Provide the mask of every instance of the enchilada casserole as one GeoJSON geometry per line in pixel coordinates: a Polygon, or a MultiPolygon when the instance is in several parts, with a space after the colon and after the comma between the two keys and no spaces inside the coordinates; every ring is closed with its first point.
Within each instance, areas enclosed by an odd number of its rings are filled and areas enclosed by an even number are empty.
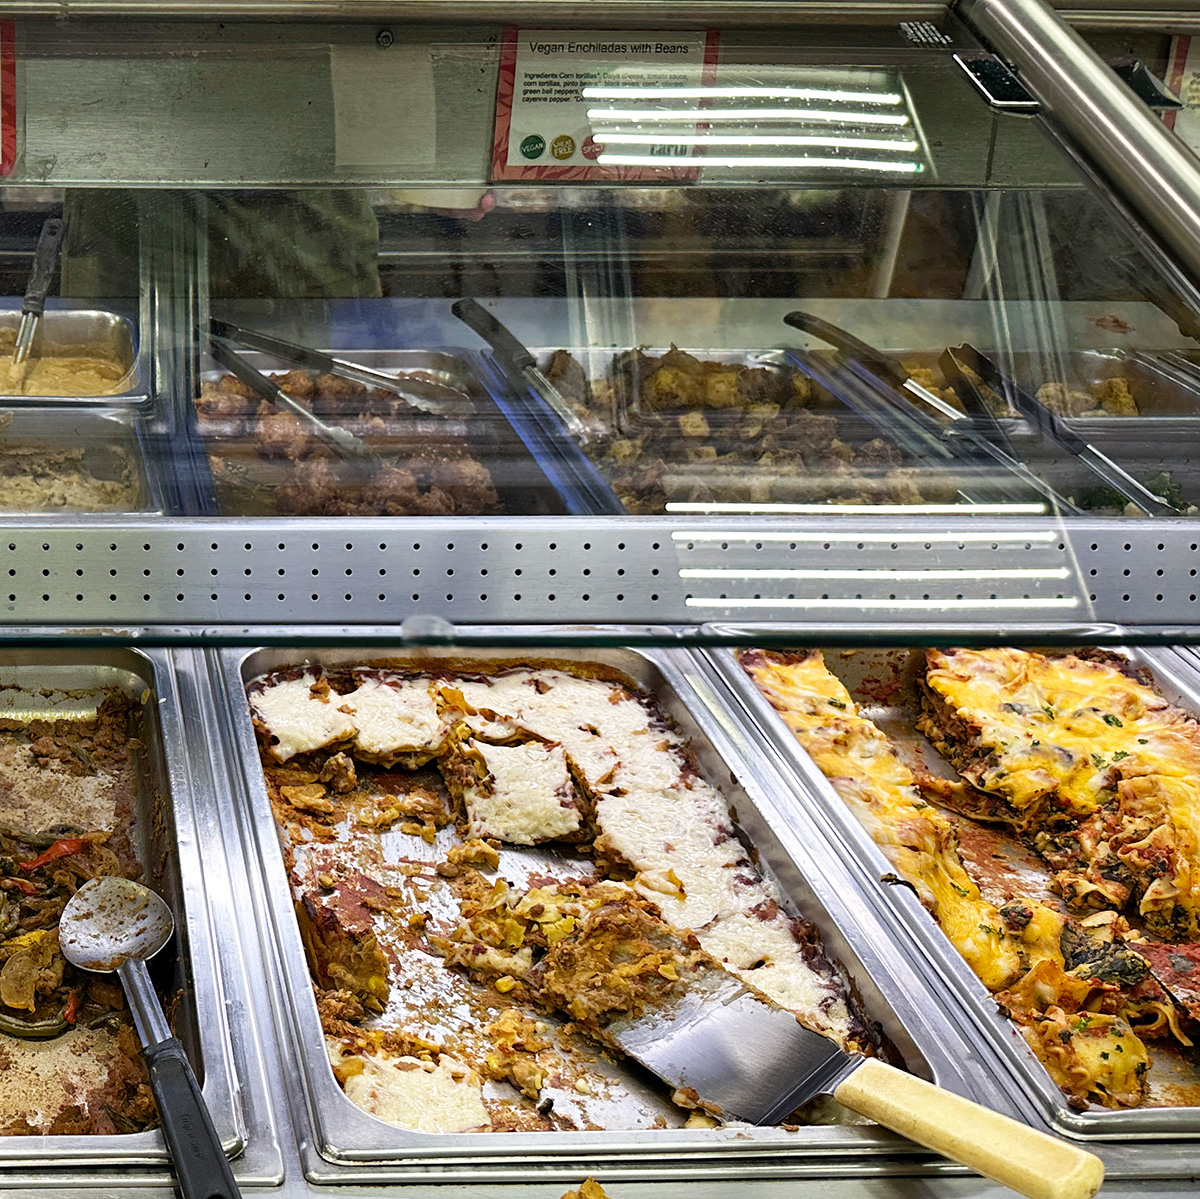
{"type": "Polygon", "coordinates": [[[726,800],[702,777],[686,741],[649,697],[607,667],[550,663],[465,663],[329,670],[309,665],[274,671],[248,685],[249,702],[334,1072],[349,1097],[365,1111],[405,1129],[446,1132],[676,1126],[710,1117],[673,1104],[650,1080],[622,1072],[602,1030],[615,1013],[638,1014],[686,984],[690,972],[716,961],[811,1026],[853,1049],[875,1053],[880,1035],[859,1013],[845,975],[825,955],[814,929],[789,910],[739,839],[726,800]]]}

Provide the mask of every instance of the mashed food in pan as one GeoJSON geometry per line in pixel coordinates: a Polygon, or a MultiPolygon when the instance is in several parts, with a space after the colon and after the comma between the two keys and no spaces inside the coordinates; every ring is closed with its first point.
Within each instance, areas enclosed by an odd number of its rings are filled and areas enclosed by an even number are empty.
{"type": "Polygon", "coordinates": [[[32,355],[19,367],[11,362],[16,333],[14,329],[0,330],[0,360],[3,364],[0,392],[11,395],[87,397],[113,395],[122,390],[129,372],[129,364],[86,347],[78,347],[76,353],[57,353],[44,356],[32,355]]]}

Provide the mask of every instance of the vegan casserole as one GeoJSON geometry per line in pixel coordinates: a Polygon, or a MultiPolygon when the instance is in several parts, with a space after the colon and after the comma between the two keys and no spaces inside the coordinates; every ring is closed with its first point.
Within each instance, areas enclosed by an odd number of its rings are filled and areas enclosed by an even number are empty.
{"type": "Polygon", "coordinates": [[[608,668],[571,663],[366,665],[337,671],[309,665],[277,670],[248,684],[249,702],[334,1074],[360,1108],[401,1128],[430,1132],[712,1126],[714,1117],[634,1072],[622,1072],[617,1051],[605,1045],[604,1026],[615,1014],[638,1015],[685,986],[690,973],[713,960],[845,1047],[877,1053],[880,1033],[861,1016],[842,970],[826,957],[814,929],[791,913],[739,841],[726,800],[701,776],[687,742],[648,696],[608,668]]]}

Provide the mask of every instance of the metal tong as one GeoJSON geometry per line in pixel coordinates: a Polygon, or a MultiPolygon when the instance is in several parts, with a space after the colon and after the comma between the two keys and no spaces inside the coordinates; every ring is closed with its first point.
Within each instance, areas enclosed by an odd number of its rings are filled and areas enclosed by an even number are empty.
{"type": "Polygon", "coordinates": [[[589,424],[576,413],[559,390],[539,368],[532,354],[512,333],[505,325],[473,299],[460,299],[451,305],[451,312],[491,346],[501,367],[510,375],[521,378],[553,411],[573,437],[585,444],[596,439],[604,431],[589,424]]]}
{"type": "Polygon", "coordinates": [[[46,297],[57,265],[65,224],[61,217],[50,217],[42,225],[23,301],[21,315],[12,358],[14,366],[21,366],[27,359],[44,309],[46,297]]]}
{"type": "Polygon", "coordinates": [[[209,335],[209,353],[214,360],[267,401],[298,418],[321,440],[345,459],[381,464],[380,456],[363,441],[342,427],[329,424],[307,409],[270,379],[251,366],[224,338],[209,335]]]}
{"type": "Polygon", "coordinates": [[[211,317],[209,324],[210,336],[221,339],[225,342],[266,353],[283,361],[347,378],[396,395],[413,407],[429,415],[440,416],[454,415],[450,401],[428,393],[418,384],[411,380],[403,381],[389,375],[334,356],[319,350],[281,339],[211,317]]]}
{"type": "Polygon", "coordinates": [[[844,387],[838,390],[854,410],[874,424],[890,439],[902,441],[915,457],[929,457],[927,447],[932,447],[937,459],[962,460],[953,443],[960,439],[1005,468],[1014,478],[1051,503],[1059,511],[1077,514],[1081,511],[1026,466],[1014,452],[1006,432],[976,388],[967,379],[952,360],[941,363],[945,377],[964,404],[965,414],[915,381],[898,363],[839,327],[807,313],[797,311],[785,315],[784,322],[833,345],[878,383],[883,382],[892,393],[902,392],[951,421],[948,430],[903,399],[879,388],[859,389],[847,396],[844,387]]]}
{"type": "Polygon", "coordinates": [[[1094,445],[1075,432],[1058,414],[1003,374],[995,364],[972,346],[965,344],[948,349],[947,353],[960,368],[965,366],[975,373],[989,388],[1006,397],[1010,404],[1042,435],[1074,456],[1106,484],[1132,503],[1150,514],[1167,515],[1181,515],[1178,509],[1152,492],[1094,445]]]}

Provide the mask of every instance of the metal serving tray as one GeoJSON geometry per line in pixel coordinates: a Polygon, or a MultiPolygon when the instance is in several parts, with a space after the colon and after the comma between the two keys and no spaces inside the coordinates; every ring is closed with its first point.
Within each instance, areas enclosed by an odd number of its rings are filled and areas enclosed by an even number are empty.
{"type": "MultiPolygon", "coordinates": [[[[1120,376],[1128,379],[1140,414],[1135,417],[1106,416],[1097,418],[1066,417],[1072,427],[1089,436],[1116,423],[1128,439],[1131,427],[1140,430],[1145,426],[1195,430],[1200,414],[1200,380],[1192,383],[1181,373],[1152,357],[1118,351],[1072,350],[1056,353],[1013,351],[993,356],[1016,383],[1033,395],[1047,382],[1066,382],[1070,388],[1087,391],[1091,385],[1120,376]]],[[[945,387],[938,364],[940,352],[922,351],[909,353],[897,352],[890,356],[908,368],[921,367],[932,370],[941,388],[945,387]]],[[[1013,428],[1025,424],[1016,417],[1011,418],[1013,428]]]]}
{"type": "MultiPolygon", "coordinates": [[[[54,405],[113,407],[144,406],[150,402],[148,351],[139,341],[136,323],[128,317],[108,310],[65,309],[48,307],[43,314],[33,346],[32,356],[96,354],[113,358],[127,369],[116,392],[98,396],[57,395],[13,395],[5,392],[7,374],[0,368],[0,405],[39,407],[54,405]]],[[[15,330],[20,322],[21,304],[19,299],[9,299],[0,313],[0,330],[15,330]]]]}
{"type": "MultiPolygon", "coordinates": [[[[490,470],[502,506],[509,515],[554,515],[575,510],[520,438],[481,382],[468,352],[451,348],[436,350],[333,351],[348,361],[393,375],[421,371],[465,393],[469,401],[465,411],[442,416],[418,413],[400,418],[383,433],[348,422],[345,426],[385,456],[433,441],[461,440],[490,470]]],[[[197,515],[275,516],[270,490],[291,478],[292,464],[286,460],[263,461],[254,448],[253,420],[203,418],[191,404],[188,425],[196,441],[192,455],[197,473],[197,515]],[[233,494],[217,487],[209,456],[223,460],[244,476],[233,494]]],[[[239,355],[261,372],[275,374],[290,367],[261,352],[241,351],[239,355]]],[[[206,368],[201,375],[202,382],[214,381],[228,372],[206,368]]],[[[327,413],[326,419],[338,423],[337,413],[327,413]]]]}
{"type": "MultiPolygon", "coordinates": [[[[100,479],[119,479],[128,467],[135,492],[135,502],[128,512],[162,514],[168,510],[167,489],[164,480],[171,467],[160,456],[150,452],[142,425],[128,412],[90,408],[79,410],[19,407],[7,410],[12,416],[0,429],[0,488],[3,484],[3,447],[43,446],[52,451],[85,450],[79,466],[100,479]]],[[[97,511],[116,516],[123,510],[62,507],[19,512],[24,516],[56,517],[97,511]]],[[[16,515],[18,510],[9,510],[8,515],[16,515]]]]}
{"type": "MultiPolygon", "coordinates": [[[[802,810],[820,822],[830,836],[839,840],[872,901],[897,934],[907,936],[915,952],[938,970],[968,1021],[1000,1053],[1026,1093],[1054,1126],[1076,1136],[1099,1139],[1200,1137],[1200,1106],[1148,1107],[1125,1110],[1105,1109],[1095,1105],[1082,1113],[1071,1108],[1015,1025],[1007,1019],[909,887],[887,885],[884,876],[894,877],[892,866],[739,663],[732,648],[716,648],[707,655],[791,775],[802,810]]],[[[919,759],[933,773],[957,779],[956,771],[914,727],[919,705],[915,682],[923,648],[863,648],[822,647],[826,664],[854,696],[862,714],[876,723],[910,759],[919,759]]],[[[1173,703],[1200,716],[1200,688],[1196,672],[1173,650],[1139,648],[1114,650],[1150,672],[1159,691],[1173,703]]],[[[1155,1063],[1155,1049],[1151,1047],[1152,1081],[1159,1066],[1160,1086],[1182,1086],[1200,1095],[1200,1060],[1192,1073],[1169,1058],[1155,1063]]],[[[1016,849],[1008,864],[1018,870],[1031,857],[1016,849]]]]}
{"type": "MultiPolygon", "coordinates": [[[[151,656],[127,649],[0,650],[0,701],[16,710],[24,695],[44,696],[44,707],[66,714],[94,711],[96,700],[81,692],[116,689],[141,701],[133,753],[136,770],[132,840],[144,870],[143,881],[163,896],[173,912],[177,933],[174,941],[151,962],[152,974],[161,990],[182,996],[175,1015],[176,1028],[195,1070],[226,1153],[235,1154],[244,1149],[246,1133],[234,1071],[226,1011],[200,867],[197,821],[186,773],[173,763],[174,748],[183,745],[183,731],[172,671],[165,656],[151,656]]],[[[159,1172],[170,1161],[162,1131],[156,1129],[132,1134],[81,1136],[0,1136],[0,1170],[70,1167],[157,1167],[159,1172]]]]}
{"type": "MultiPolygon", "coordinates": [[[[723,467],[680,461],[665,473],[668,511],[746,511],[746,504],[757,504],[756,511],[769,511],[773,505],[799,505],[835,513],[841,503],[866,494],[870,503],[887,503],[894,486],[887,478],[891,467],[855,466],[852,474],[807,472],[770,475],[756,464],[728,464],[723,467]],[[700,508],[684,499],[695,485],[732,492],[728,498],[700,508]],[[769,499],[762,499],[762,487],[769,487],[769,499]]],[[[531,390],[522,392],[518,401],[497,394],[498,403],[514,406],[529,434],[555,446],[576,474],[589,480],[596,514],[627,511],[601,466],[567,430],[559,417],[541,397],[531,390]]],[[[916,465],[906,468],[906,480],[917,488],[926,502],[967,504],[956,495],[961,488],[979,502],[1005,502],[999,489],[1014,486],[1009,474],[984,459],[979,466],[959,461],[950,470],[916,465]]],[[[786,350],[717,350],[676,347],[702,361],[720,361],[743,367],[760,367],[786,374],[802,373],[788,363],[786,350]]],[[[618,397],[612,419],[622,436],[635,437],[658,426],[674,429],[678,413],[673,410],[660,413],[643,409],[627,397],[618,397]]],[[[806,407],[809,411],[837,417],[842,430],[863,443],[883,434],[830,394],[819,391],[806,407]]],[[[597,347],[530,347],[540,364],[560,348],[575,356],[590,380],[605,377],[615,356],[625,351],[597,347]]],[[[747,418],[742,408],[700,407],[710,428],[719,435],[732,432],[747,418]]],[[[649,356],[662,356],[666,347],[638,347],[649,356]]]]}
{"type": "Polygon", "coordinates": [[[652,693],[690,740],[704,775],[723,790],[764,871],[774,877],[791,906],[817,926],[832,958],[843,964],[872,1016],[914,1071],[991,1106],[1012,1111],[1012,1094],[998,1085],[996,1062],[946,1020],[938,1000],[899,953],[811,822],[775,802],[786,786],[723,711],[706,681],[686,672],[694,664],[688,655],[654,651],[553,648],[550,653],[440,648],[361,652],[345,648],[300,652],[287,648],[221,652],[221,678],[246,781],[247,851],[257,862],[268,936],[263,950],[274,963],[279,1025],[290,1032],[291,1052],[285,1085],[297,1099],[298,1118],[312,1125],[304,1139],[306,1172],[311,1181],[379,1183],[423,1178],[513,1181],[584,1168],[583,1163],[607,1163],[643,1177],[691,1172],[787,1175],[813,1155],[865,1158],[914,1151],[909,1143],[873,1126],[808,1126],[797,1129],[734,1127],[713,1130],[634,1128],[617,1131],[423,1134],[399,1130],[369,1116],[346,1099],[330,1068],[245,694],[247,682],[273,669],[303,660],[336,668],[381,661],[402,666],[486,660],[498,667],[532,663],[599,663],[619,671],[652,693]]]}

